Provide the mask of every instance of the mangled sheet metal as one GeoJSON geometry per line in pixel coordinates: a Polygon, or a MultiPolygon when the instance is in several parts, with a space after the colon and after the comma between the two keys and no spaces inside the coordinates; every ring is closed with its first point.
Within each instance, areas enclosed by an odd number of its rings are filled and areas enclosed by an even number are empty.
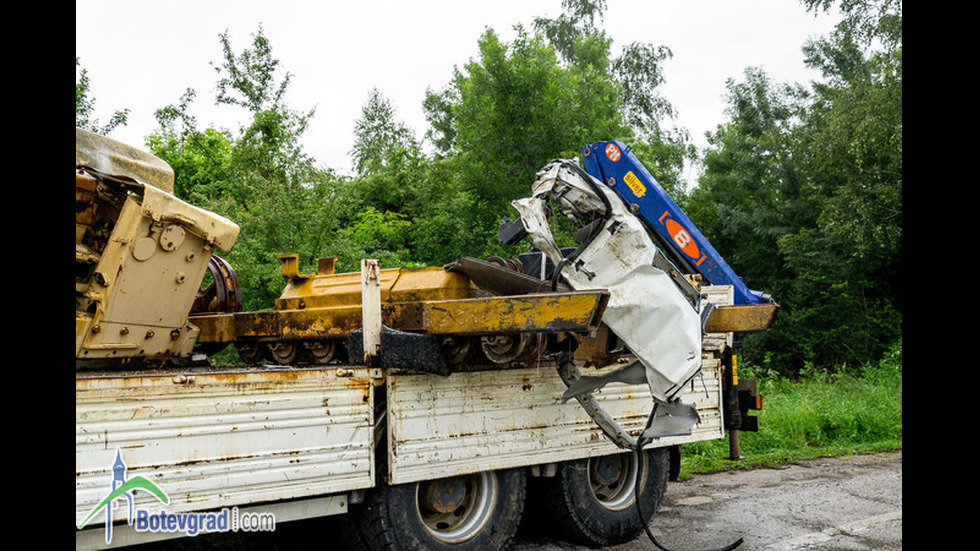
{"type": "MultiPolygon", "coordinates": [[[[683,386],[699,371],[701,364],[701,329],[700,300],[693,303],[668,272],[656,266],[664,266],[663,258],[639,220],[631,214],[621,200],[572,161],[558,160],[543,167],[533,185],[532,196],[513,202],[534,245],[562,269],[560,273],[574,290],[605,289],[611,294],[602,320],[635,354],[638,361],[627,365],[615,376],[600,380],[582,377],[573,382],[565,399],[590,392],[610,381],[625,380],[645,380],[655,401],[666,404],[674,400],[683,386]],[[564,258],[551,232],[547,218],[549,200],[555,200],[563,212],[592,227],[581,247],[569,258],[564,258]]],[[[686,431],[698,421],[694,412],[686,431]]],[[[655,428],[650,434],[660,434],[655,428]]]]}

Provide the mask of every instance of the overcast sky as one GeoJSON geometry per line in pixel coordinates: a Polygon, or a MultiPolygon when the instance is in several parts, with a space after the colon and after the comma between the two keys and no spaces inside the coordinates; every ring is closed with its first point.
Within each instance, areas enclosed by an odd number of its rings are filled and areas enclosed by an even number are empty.
{"type": "MultiPolygon", "coordinates": [[[[98,120],[107,123],[113,110],[130,109],[129,122],[110,136],[141,148],[145,136],[157,127],[152,112],[177,101],[188,87],[198,91],[192,112],[201,128],[211,125],[235,129],[248,118],[231,106],[213,107],[216,73],[209,63],[222,61],[219,35],[227,30],[235,52],[251,46],[252,36],[261,25],[282,68],[293,75],[286,104],[300,112],[315,107],[317,112],[304,142],[306,150],[323,166],[349,173],[349,153],[354,124],[373,86],[394,104],[398,117],[422,137],[427,126],[421,106],[427,87],[439,89],[449,82],[454,66],[460,67],[477,55],[477,39],[489,27],[509,41],[516,23],[529,28],[535,16],[558,17],[562,0],[425,0],[401,1],[267,0],[76,0],[76,54],[89,77],[98,120]]],[[[801,48],[807,39],[827,35],[839,18],[836,14],[812,14],[795,0],[609,0],[601,26],[614,41],[612,51],[615,56],[622,45],[638,41],[671,48],[673,56],[664,67],[666,82],[660,91],[679,113],[677,123],[688,130],[698,145],[704,145],[703,135],[724,121],[726,79],[741,80],[746,67],[762,67],[775,81],[807,83],[819,76],[804,67],[801,48]]]]}

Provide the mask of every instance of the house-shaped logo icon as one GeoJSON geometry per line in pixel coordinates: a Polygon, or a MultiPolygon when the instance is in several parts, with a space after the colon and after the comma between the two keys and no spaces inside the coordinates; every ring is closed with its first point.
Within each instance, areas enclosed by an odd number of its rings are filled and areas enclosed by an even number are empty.
{"type": "Polygon", "coordinates": [[[116,458],[112,469],[113,473],[110,493],[97,505],[77,528],[82,529],[102,509],[106,509],[106,544],[111,543],[113,519],[112,514],[114,501],[118,499],[126,499],[128,507],[127,522],[132,524],[134,516],[133,506],[134,508],[133,492],[141,490],[151,494],[165,504],[169,504],[169,498],[158,486],[144,477],[138,476],[126,479],[126,466],[122,459],[121,451],[117,449],[116,458]]]}

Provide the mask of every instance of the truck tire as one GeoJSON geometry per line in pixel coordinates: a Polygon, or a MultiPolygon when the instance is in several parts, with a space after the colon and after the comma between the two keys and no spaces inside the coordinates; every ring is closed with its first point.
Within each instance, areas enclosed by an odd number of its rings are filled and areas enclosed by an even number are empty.
{"type": "Polygon", "coordinates": [[[546,514],[553,527],[559,530],[563,537],[589,546],[610,546],[632,541],[641,534],[659,506],[666,491],[669,473],[669,454],[666,448],[643,450],[639,457],[633,452],[560,463],[555,477],[543,479],[541,489],[546,505],[546,514]],[[642,518],[641,523],[634,499],[637,477],[639,477],[642,518]]]}
{"type": "Polygon", "coordinates": [[[501,471],[489,471],[445,479],[392,486],[383,484],[368,493],[362,503],[351,506],[345,538],[352,548],[367,551],[390,550],[418,550],[449,551],[505,549],[509,546],[519,526],[524,506],[526,476],[522,468],[501,471]]]}

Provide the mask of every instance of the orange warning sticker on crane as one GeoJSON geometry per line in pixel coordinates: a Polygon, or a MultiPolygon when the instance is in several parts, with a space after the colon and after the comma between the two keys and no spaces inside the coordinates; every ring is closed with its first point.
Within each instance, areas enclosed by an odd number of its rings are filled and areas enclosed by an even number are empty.
{"type": "Polygon", "coordinates": [[[659,220],[665,227],[674,242],[682,252],[695,261],[695,265],[699,265],[705,260],[706,256],[699,249],[696,243],[690,234],[682,225],[671,218],[668,211],[665,211],[659,220]]]}
{"type": "Polygon", "coordinates": [[[610,143],[605,147],[605,152],[607,156],[611,161],[616,162],[621,158],[621,153],[618,147],[614,143],[610,143]]]}

